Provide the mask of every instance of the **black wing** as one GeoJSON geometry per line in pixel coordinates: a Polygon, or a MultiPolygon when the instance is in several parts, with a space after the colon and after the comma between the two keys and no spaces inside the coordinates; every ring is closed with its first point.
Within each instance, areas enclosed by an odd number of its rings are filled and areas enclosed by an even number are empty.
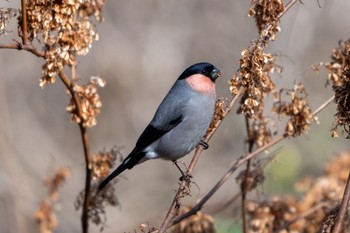
{"type": "Polygon", "coordinates": [[[98,189],[99,191],[103,189],[112,179],[124,171],[124,170],[133,168],[137,164],[139,163],[141,159],[145,156],[145,152],[143,152],[144,148],[145,148],[157,140],[161,137],[179,124],[182,120],[182,116],[181,116],[169,122],[167,130],[160,130],[149,124],[143,132],[137,142],[136,146],[128,156],[124,160],[121,165],[117,167],[114,171],[99,184],[98,189]]]}
{"type": "Polygon", "coordinates": [[[148,125],[141,135],[136,143],[136,148],[141,148],[143,149],[151,144],[160,138],[165,134],[177,126],[182,120],[182,115],[180,115],[180,116],[173,120],[168,123],[166,129],[159,129],[155,127],[151,124],[148,125]]]}

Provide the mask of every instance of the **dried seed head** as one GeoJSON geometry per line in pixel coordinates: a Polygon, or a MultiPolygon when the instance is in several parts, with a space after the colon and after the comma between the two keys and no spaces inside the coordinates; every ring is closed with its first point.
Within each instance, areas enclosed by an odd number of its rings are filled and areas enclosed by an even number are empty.
{"type": "Polygon", "coordinates": [[[247,91],[242,98],[241,105],[238,110],[238,113],[245,114],[252,123],[249,135],[249,141],[252,142],[258,146],[262,146],[271,141],[272,137],[271,138],[272,133],[268,127],[270,121],[263,115],[265,97],[275,89],[275,85],[270,74],[282,71],[281,67],[275,64],[276,57],[272,54],[266,54],[264,51],[264,45],[261,41],[256,41],[247,49],[246,49],[241,53],[242,57],[240,60],[240,68],[238,74],[236,75],[229,81],[231,93],[235,94],[242,88],[247,91]]]}
{"type": "MultiPolygon", "coordinates": [[[[324,172],[320,177],[305,177],[296,184],[296,189],[299,193],[299,198],[290,196],[282,197],[277,197],[259,202],[253,201],[247,203],[247,212],[250,218],[249,225],[249,229],[253,232],[261,232],[265,233],[274,232],[321,232],[319,229],[327,227],[330,223],[324,220],[329,218],[342,197],[347,180],[348,174],[348,169],[350,165],[350,152],[344,152],[336,156],[331,156],[332,160],[328,162],[324,172]],[[300,216],[307,214],[307,217],[301,219],[300,216]],[[294,224],[287,224],[292,220],[294,224]],[[310,212],[313,208],[314,210],[310,212]]],[[[344,225],[349,226],[349,219],[347,219],[344,225]]]]}
{"type": "Polygon", "coordinates": [[[48,189],[48,195],[41,203],[39,209],[35,213],[35,218],[37,222],[38,232],[41,233],[49,233],[54,232],[54,229],[58,226],[58,221],[54,212],[54,208],[53,207],[57,202],[59,198],[58,189],[65,181],[70,175],[70,171],[66,168],[59,168],[53,176],[46,179],[45,184],[48,189]]]}
{"type": "Polygon", "coordinates": [[[226,103],[224,103],[228,100],[221,98],[220,98],[216,101],[215,108],[215,109],[213,117],[212,122],[211,122],[209,127],[207,133],[212,132],[216,127],[217,122],[223,119],[225,114],[226,108],[226,103]]]}
{"type": "Polygon", "coordinates": [[[40,81],[41,88],[46,84],[54,82],[59,69],[67,65],[72,67],[76,62],[77,55],[86,55],[91,47],[93,41],[98,41],[98,36],[93,21],[93,17],[98,20],[102,20],[102,10],[105,0],[97,0],[85,1],[75,0],[57,1],[35,0],[31,0],[26,2],[28,33],[30,41],[36,38],[43,43],[46,49],[46,63],[42,66],[43,75],[40,81]]]}
{"type": "Polygon", "coordinates": [[[333,90],[335,94],[335,101],[337,105],[337,112],[335,116],[334,126],[331,131],[332,133],[332,137],[338,137],[337,129],[340,127],[347,135],[346,139],[350,139],[350,102],[348,101],[349,97],[350,89],[350,38],[346,41],[339,41],[339,46],[332,50],[331,60],[330,62],[320,63],[311,67],[317,72],[320,67],[324,66],[328,73],[328,79],[327,84],[331,83],[333,90]]]}
{"type": "MultiPolygon", "coordinates": [[[[104,150],[92,156],[89,166],[91,170],[92,174],[91,188],[90,193],[90,199],[88,205],[89,221],[100,227],[100,230],[104,230],[103,229],[107,220],[106,216],[105,207],[108,205],[114,206],[118,206],[119,202],[117,197],[115,193],[115,189],[113,185],[108,185],[102,191],[97,191],[98,184],[108,175],[116,160],[122,160],[122,156],[119,148],[115,147],[109,150],[104,150]]],[[[77,210],[81,208],[84,202],[84,198],[85,190],[82,190],[77,197],[75,203],[75,207],[77,210]]],[[[115,180],[111,182],[117,182],[117,179],[113,179],[115,180]]]]}
{"type": "MultiPolygon", "coordinates": [[[[182,221],[174,227],[172,233],[185,233],[183,232],[192,233],[200,233],[204,232],[209,233],[214,233],[216,232],[214,226],[214,219],[211,215],[203,213],[202,211],[198,211],[197,214],[190,217],[182,221]]],[[[191,209],[191,207],[186,207],[180,212],[185,213],[191,209]]]]}
{"type": "Polygon", "coordinates": [[[307,98],[307,94],[303,85],[300,83],[295,85],[293,89],[281,89],[279,94],[274,95],[277,99],[273,107],[273,111],[277,113],[281,119],[286,116],[290,118],[286,126],[285,130],[285,134],[289,136],[295,137],[307,132],[310,128],[310,124],[316,121],[316,119],[312,112],[311,108],[309,107],[307,98]],[[282,101],[283,94],[290,97],[290,102],[286,101],[282,101]]]}
{"type": "Polygon", "coordinates": [[[84,127],[91,127],[96,125],[97,123],[96,117],[100,114],[101,110],[102,104],[100,97],[97,91],[98,86],[104,86],[100,84],[104,84],[106,82],[100,78],[94,77],[90,80],[90,83],[86,85],[80,86],[74,83],[73,90],[75,94],[79,100],[81,107],[81,113],[79,114],[77,109],[76,104],[69,91],[68,94],[71,97],[67,106],[66,109],[71,115],[71,120],[76,123],[81,123],[82,121],[84,127]]]}
{"type": "Polygon", "coordinates": [[[266,39],[275,40],[276,36],[276,32],[281,31],[279,24],[279,19],[278,21],[279,15],[284,11],[283,0],[251,0],[250,8],[248,14],[249,17],[255,17],[256,24],[260,34],[266,39]]]}

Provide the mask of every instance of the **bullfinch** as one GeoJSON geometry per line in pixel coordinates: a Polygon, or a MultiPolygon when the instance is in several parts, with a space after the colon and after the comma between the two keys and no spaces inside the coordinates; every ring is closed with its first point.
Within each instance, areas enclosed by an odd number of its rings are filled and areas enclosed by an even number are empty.
{"type": "Polygon", "coordinates": [[[127,169],[133,168],[134,166],[147,160],[159,158],[175,162],[193,150],[198,144],[202,143],[205,147],[207,144],[202,140],[209,126],[213,116],[216,98],[215,81],[221,74],[220,70],[210,63],[202,62],[193,65],[187,68],[178,78],[159,106],[154,116],[137,141],[136,145],[132,151],[114,171],[99,184],[98,190],[102,189],[115,177],[127,169]]]}

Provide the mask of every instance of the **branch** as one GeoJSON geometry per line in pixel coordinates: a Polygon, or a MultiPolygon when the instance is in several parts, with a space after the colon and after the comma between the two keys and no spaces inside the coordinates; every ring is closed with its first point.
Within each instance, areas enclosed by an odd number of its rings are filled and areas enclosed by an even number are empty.
{"type": "Polygon", "coordinates": [[[23,44],[26,45],[28,44],[28,40],[27,25],[27,21],[26,4],[26,0],[21,0],[22,19],[22,26],[21,24],[22,30],[22,36],[21,34],[23,44]]]}
{"type": "MultiPolygon", "coordinates": [[[[87,233],[88,231],[88,223],[89,217],[88,215],[89,211],[89,207],[91,192],[90,194],[91,188],[91,184],[92,172],[90,166],[90,156],[89,143],[87,131],[86,127],[83,126],[83,121],[79,122],[79,127],[81,135],[83,146],[85,162],[86,177],[85,178],[85,188],[84,199],[82,209],[82,215],[81,217],[83,233],[87,233]]],[[[59,76],[62,81],[65,85],[69,91],[77,108],[77,112],[78,116],[82,119],[82,114],[83,112],[81,104],[79,98],[73,89],[73,87],[72,83],[68,78],[65,73],[61,70],[59,72],[59,76]]]]}
{"type": "MultiPolygon", "coordinates": [[[[235,161],[234,163],[224,175],[217,183],[192,209],[175,219],[169,227],[178,223],[184,219],[189,217],[190,216],[195,214],[200,210],[201,210],[203,206],[217,191],[226,181],[237,169],[238,168],[247,161],[257,156],[262,152],[268,149],[274,145],[282,141],[289,136],[286,135],[281,136],[278,137],[271,142],[262,147],[259,148],[253,152],[242,156],[235,161]]],[[[332,97],[323,103],[320,107],[315,110],[313,114],[316,115],[322,110],[330,103],[333,101],[334,97],[333,95],[332,97]]]]}
{"type": "Polygon", "coordinates": [[[340,233],[342,230],[343,225],[347,211],[348,206],[350,197],[350,171],[348,177],[347,182],[342,199],[338,213],[334,227],[332,233],[340,233]]]}
{"type": "Polygon", "coordinates": [[[46,54],[46,52],[38,49],[31,44],[32,43],[24,44],[19,41],[15,41],[15,43],[7,44],[0,44],[0,49],[4,48],[5,49],[11,49],[24,50],[29,52],[39,57],[45,58],[46,54]]]}

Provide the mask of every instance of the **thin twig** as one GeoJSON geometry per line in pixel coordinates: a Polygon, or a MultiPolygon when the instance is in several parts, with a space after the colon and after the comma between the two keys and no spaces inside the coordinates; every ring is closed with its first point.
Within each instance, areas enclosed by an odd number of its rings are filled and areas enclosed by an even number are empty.
{"type": "MultiPolygon", "coordinates": [[[[254,152],[244,155],[237,159],[234,163],[223,176],[214,186],[192,209],[175,219],[169,227],[178,223],[184,219],[189,217],[190,216],[195,214],[200,210],[201,210],[203,206],[213,195],[239,167],[247,161],[257,156],[264,151],[288,137],[285,133],[283,136],[280,136],[276,138],[271,142],[262,147],[258,148],[254,152]]],[[[334,97],[333,95],[331,98],[326,101],[318,108],[312,114],[316,115],[322,110],[330,103],[331,103],[334,97]]]]}
{"type": "Polygon", "coordinates": [[[334,227],[332,233],[339,233],[342,231],[343,225],[347,212],[350,196],[350,171],[349,173],[346,186],[344,192],[340,206],[336,219],[334,227]]]}
{"type": "Polygon", "coordinates": [[[292,6],[299,0],[293,0],[289,1],[286,5],[285,4],[284,11],[279,14],[277,18],[279,20],[292,6]]]}
{"type": "Polygon", "coordinates": [[[38,57],[40,57],[44,58],[46,54],[46,52],[38,49],[31,44],[23,44],[22,42],[18,41],[14,42],[16,43],[4,44],[0,44],[0,49],[5,48],[5,49],[9,49],[24,50],[30,52],[38,57]]]}
{"type": "Polygon", "coordinates": [[[22,36],[21,34],[23,44],[26,45],[28,45],[28,40],[27,25],[27,21],[26,4],[26,0],[21,0],[21,6],[22,18],[22,22],[21,26],[22,30],[22,36]]]}
{"type": "Polygon", "coordinates": [[[81,219],[82,223],[82,227],[83,233],[87,233],[88,231],[89,210],[90,198],[91,183],[92,173],[90,166],[90,160],[89,149],[88,138],[87,129],[80,123],[79,125],[84,149],[85,165],[86,174],[85,183],[85,189],[84,200],[81,219]]]}
{"type": "Polygon", "coordinates": [[[238,200],[241,195],[240,192],[237,192],[236,194],[232,196],[229,200],[223,203],[220,201],[221,202],[211,207],[208,207],[207,205],[208,214],[209,212],[212,216],[213,215],[217,213],[221,212],[232,205],[232,204],[238,200]]]}

